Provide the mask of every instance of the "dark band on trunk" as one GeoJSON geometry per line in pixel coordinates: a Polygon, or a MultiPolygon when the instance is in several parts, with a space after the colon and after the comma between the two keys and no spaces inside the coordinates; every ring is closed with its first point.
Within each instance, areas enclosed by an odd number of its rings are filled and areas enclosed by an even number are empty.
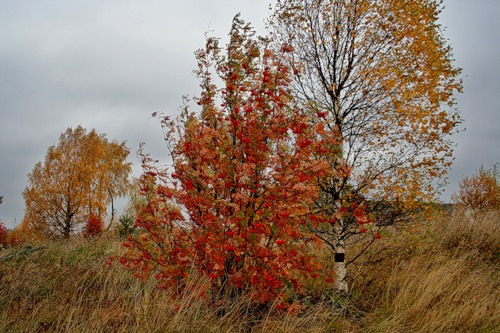
{"type": "Polygon", "coordinates": [[[344,262],[345,256],[345,254],[343,253],[335,253],[334,259],[335,257],[335,262],[344,262]]]}

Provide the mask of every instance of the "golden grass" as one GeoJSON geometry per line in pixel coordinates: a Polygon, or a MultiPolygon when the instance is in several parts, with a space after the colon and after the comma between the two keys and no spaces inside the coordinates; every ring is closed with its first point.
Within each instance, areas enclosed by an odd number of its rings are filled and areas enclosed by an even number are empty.
{"type": "Polygon", "coordinates": [[[370,323],[365,332],[500,332],[500,310],[499,306],[500,294],[499,264],[500,248],[500,216],[499,212],[490,214],[480,221],[469,222],[462,212],[458,212],[451,218],[438,218],[419,234],[408,237],[395,236],[395,243],[399,242],[398,253],[378,267],[373,267],[372,275],[379,275],[376,279],[378,293],[368,290],[364,297],[371,293],[373,307],[365,320],[370,323]]]}
{"type": "Polygon", "coordinates": [[[461,212],[451,217],[437,217],[417,233],[395,235],[386,237],[361,259],[360,265],[350,267],[353,277],[351,298],[338,297],[331,289],[320,289],[313,285],[306,287],[305,294],[300,300],[301,310],[294,316],[268,314],[258,317],[251,314],[250,303],[243,298],[222,316],[217,316],[217,309],[210,308],[198,295],[196,280],[191,282],[190,292],[174,300],[167,291],[157,289],[153,280],[143,281],[137,279],[117,264],[110,266],[104,264],[109,256],[118,254],[121,250],[120,242],[109,236],[94,242],[79,240],[43,244],[46,248],[31,252],[18,248],[8,249],[0,252],[0,332],[319,332],[500,332],[499,287],[500,229],[500,213],[487,214],[481,221],[470,222],[461,212]],[[384,254],[378,262],[374,253],[384,254]]]}

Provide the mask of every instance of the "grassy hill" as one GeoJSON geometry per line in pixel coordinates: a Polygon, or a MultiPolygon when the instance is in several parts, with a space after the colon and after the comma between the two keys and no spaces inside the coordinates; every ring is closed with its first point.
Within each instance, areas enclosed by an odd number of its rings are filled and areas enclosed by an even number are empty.
{"type": "Polygon", "coordinates": [[[0,251],[0,332],[500,332],[500,273],[500,212],[488,214],[480,221],[472,222],[458,212],[451,217],[438,216],[415,232],[398,233],[383,239],[352,268],[352,295],[347,298],[338,297],[330,288],[307,285],[300,300],[298,313],[291,315],[270,313],[259,317],[251,315],[244,299],[223,316],[219,316],[198,297],[195,287],[181,298],[173,299],[167,291],[157,289],[153,280],[142,281],[135,278],[117,263],[106,265],[107,258],[118,255],[122,251],[121,242],[114,235],[107,235],[94,242],[78,239],[66,241],[26,245],[0,251]]]}

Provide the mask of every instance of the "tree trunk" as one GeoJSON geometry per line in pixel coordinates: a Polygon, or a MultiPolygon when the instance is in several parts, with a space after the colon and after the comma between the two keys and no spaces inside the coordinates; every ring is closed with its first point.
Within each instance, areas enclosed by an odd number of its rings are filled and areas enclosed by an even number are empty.
{"type": "Polygon", "coordinates": [[[109,191],[108,190],[108,194],[110,198],[111,204],[111,214],[110,221],[107,228],[105,229],[108,231],[110,230],[114,222],[114,218],[115,218],[116,211],[114,207],[114,198],[111,192],[109,191]]]}
{"type": "Polygon", "coordinates": [[[335,253],[334,257],[335,263],[334,262],[335,278],[335,288],[339,293],[346,294],[348,293],[348,284],[346,279],[347,273],[345,258],[345,242],[343,238],[343,228],[340,220],[335,227],[336,236],[337,240],[337,245],[335,249],[335,253]]]}
{"type": "Polygon", "coordinates": [[[70,238],[71,230],[71,221],[66,221],[65,226],[64,224],[64,228],[63,235],[64,239],[68,239],[70,238]]]}

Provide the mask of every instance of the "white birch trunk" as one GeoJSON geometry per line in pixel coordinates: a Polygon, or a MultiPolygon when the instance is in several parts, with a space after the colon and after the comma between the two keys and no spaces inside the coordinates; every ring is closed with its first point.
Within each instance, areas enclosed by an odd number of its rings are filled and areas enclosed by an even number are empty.
{"type": "MultiPolygon", "coordinates": [[[[335,240],[336,242],[334,258],[335,262],[334,264],[335,274],[335,288],[337,292],[344,294],[348,294],[348,284],[346,279],[347,275],[347,269],[345,259],[345,246],[344,231],[345,233],[344,223],[341,218],[335,225],[335,240]]],[[[334,112],[338,120],[336,120],[336,129],[340,138],[341,148],[344,142],[342,129],[343,119],[341,116],[340,104],[338,96],[334,100],[334,112]]],[[[337,162],[342,166],[347,165],[347,162],[342,155],[337,162]]],[[[338,183],[336,186],[336,191],[338,194],[342,190],[338,183]]],[[[340,211],[341,205],[340,201],[336,203],[336,208],[340,211]]]]}
{"type": "Polygon", "coordinates": [[[340,220],[335,227],[336,236],[337,240],[337,245],[335,249],[335,254],[334,258],[335,262],[334,264],[335,276],[335,289],[339,292],[344,294],[348,294],[348,284],[346,279],[347,273],[345,258],[345,242],[342,237],[343,228],[340,220]]]}

